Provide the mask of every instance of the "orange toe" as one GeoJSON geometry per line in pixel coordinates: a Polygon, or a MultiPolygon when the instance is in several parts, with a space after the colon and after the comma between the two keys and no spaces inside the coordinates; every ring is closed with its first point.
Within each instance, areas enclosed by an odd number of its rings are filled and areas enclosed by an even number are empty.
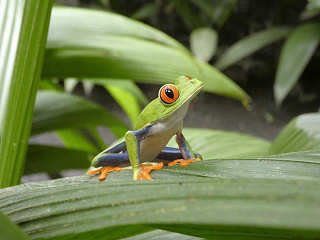
{"type": "Polygon", "coordinates": [[[150,176],[151,171],[156,170],[160,170],[162,169],[164,164],[161,161],[160,163],[156,165],[150,164],[142,164],[140,167],[140,174],[139,172],[138,180],[152,180],[151,174],[150,176]]]}
{"type": "Polygon", "coordinates": [[[177,159],[173,161],[168,163],[168,166],[174,166],[179,163],[180,165],[180,167],[186,166],[191,164],[192,162],[196,162],[201,160],[198,158],[194,158],[196,159],[177,159]]]}
{"type": "Polygon", "coordinates": [[[101,181],[104,181],[107,177],[110,172],[119,172],[123,169],[119,167],[107,166],[109,167],[103,167],[99,169],[95,170],[88,170],[87,173],[90,174],[97,174],[99,173],[100,175],[98,179],[101,181]]]}

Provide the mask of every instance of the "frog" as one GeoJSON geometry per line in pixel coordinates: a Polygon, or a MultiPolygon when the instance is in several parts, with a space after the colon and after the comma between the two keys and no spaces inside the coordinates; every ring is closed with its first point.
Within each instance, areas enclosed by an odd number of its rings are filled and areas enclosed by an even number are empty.
{"type": "Polygon", "coordinates": [[[99,174],[99,180],[104,181],[110,172],[120,172],[124,168],[131,166],[133,171],[133,180],[152,180],[150,173],[154,170],[160,170],[165,166],[176,166],[174,165],[186,166],[194,162],[202,160],[201,154],[194,152],[182,132],[183,126],[183,121],[188,111],[191,100],[198,95],[204,85],[203,81],[187,76],[179,76],[173,84],[169,83],[164,85],[159,89],[158,96],[147,105],[138,116],[134,128],[126,132],[125,136],[97,155],[92,159],[91,166],[87,173],[91,175],[95,175],[99,174]],[[169,141],[175,135],[178,148],[167,147],[169,141]]]}

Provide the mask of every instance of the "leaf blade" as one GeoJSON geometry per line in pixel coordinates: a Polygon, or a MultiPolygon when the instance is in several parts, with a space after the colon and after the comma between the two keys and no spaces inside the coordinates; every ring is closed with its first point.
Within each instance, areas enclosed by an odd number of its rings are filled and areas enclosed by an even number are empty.
{"type": "Polygon", "coordinates": [[[261,32],[254,33],[240,40],[234,44],[228,49],[226,51],[218,60],[215,65],[218,68],[222,70],[225,69],[260,49],[288,35],[291,29],[287,27],[273,27],[268,29],[260,31],[261,32]]]}
{"type": "Polygon", "coordinates": [[[116,136],[119,137],[123,136],[128,129],[120,120],[106,111],[105,109],[98,105],[79,97],[74,96],[67,94],[50,91],[39,91],[37,98],[33,120],[32,134],[38,134],[47,131],[51,131],[59,129],[82,127],[96,125],[105,126],[109,127],[116,136]],[[79,119],[82,119],[80,123],[79,119]]]}
{"type": "Polygon", "coordinates": [[[275,79],[274,90],[275,99],[277,104],[280,105],[289,92],[298,80],[301,75],[307,64],[311,58],[320,40],[320,24],[316,23],[306,23],[296,28],[288,38],[284,46],[281,51],[280,57],[275,79]]]}

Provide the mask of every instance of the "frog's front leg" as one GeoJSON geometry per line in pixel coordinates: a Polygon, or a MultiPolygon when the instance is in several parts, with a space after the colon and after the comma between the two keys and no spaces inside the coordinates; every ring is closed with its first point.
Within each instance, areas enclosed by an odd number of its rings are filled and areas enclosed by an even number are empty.
{"type": "Polygon", "coordinates": [[[178,132],[176,135],[176,141],[178,145],[183,158],[181,159],[177,159],[173,161],[168,164],[169,166],[173,166],[177,164],[178,163],[180,163],[180,166],[184,166],[188,165],[193,162],[202,160],[202,156],[200,154],[193,152],[191,147],[183,135],[182,132],[178,132]]]}
{"type": "Polygon", "coordinates": [[[150,180],[152,179],[150,175],[148,174],[153,170],[159,170],[163,167],[163,163],[160,163],[156,165],[142,165],[141,158],[141,143],[144,138],[147,137],[151,130],[152,125],[150,124],[140,130],[130,131],[126,132],[125,138],[128,154],[131,165],[133,169],[133,179],[136,180],[150,180]]]}

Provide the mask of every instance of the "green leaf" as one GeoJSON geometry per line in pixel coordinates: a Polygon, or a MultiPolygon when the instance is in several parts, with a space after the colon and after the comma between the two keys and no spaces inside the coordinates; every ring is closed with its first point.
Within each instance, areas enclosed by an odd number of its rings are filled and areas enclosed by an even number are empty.
{"type": "Polygon", "coordinates": [[[0,239],[3,240],[25,240],[29,239],[26,234],[24,234],[21,230],[21,229],[11,222],[9,218],[0,212],[0,239]]]}
{"type": "MultiPolygon", "coordinates": [[[[195,152],[199,152],[203,157],[205,159],[219,159],[238,158],[258,156],[263,156],[268,154],[268,150],[270,146],[270,143],[262,139],[243,134],[231,132],[197,128],[184,128],[183,133],[185,137],[192,147],[195,152]]],[[[176,147],[175,139],[171,139],[169,146],[176,147]]]]}
{"type": "Polygon", "coordinates": [[[144,94],[136,84],[130,80],[126,79],[91,79],[89,78],[85,80],[91,81],[95,82],[94,83],[102,86],[109,85],[116,86],[114,87],[120,88],[128,92],[132,95],[136,97],[139,103],[145,105],[149,102],[144,94]]]}
{"type": "Polygon", "coordinates": [[[229,17],[232,11],[236,5],[238,1],[239,0],[223,0],[225,1],[217,0],[191,0],[195,5],[199,7],[202,11],[204,13],[209,17],[216,26],[221,27],[222,27],[229,17]]]}
{"type": "Polygon", "coordinates": [[[308,114],[304,114],[299,116],[295,118],[282,130],[273,143],[270,148],[270,154],[275,154],[291,152],[305,151],[309,150],[320,149],[320,113],[312,113],[308,114]]]}
{"type": "Polygon", "coordinates": [[[169,240],[200,240],[203,238],[199,238],[182,234],[176,233],[171,232],[162,230],[155,230],[145,233],[141,234],[131,237],[124,239],[127,240],[169,240]]]}
{"type": "MultiPolygon", "coordinates": [[[[206,82],[205,90],[222,94],[231,95],[235,98],[243,101],[247,99],[247,95],[233,82],[224,81],[227,77],[220,73],[218,79],[212,72],[218,71],[210,67],[202,68],[189,53],[180,49],[161,44],[158,42],[146,40],[130,34],[130,30],[127,35],[103,34],[100,30],[93,26],[89,33],[78,30],[71,24],[69,12],[59,8],[54,11],[59,14],[59,20],[53,14],[51,28],[48,40],[46,56],[43,74],[50,77],[106,78],[117,79],[128,79],[139,82],[158,83],[163,83],[174,82],[179,75],[187,75],[199,78],[206,82]],[[222,90],[216,88],[219,85],[226,83],[222,90]],[[215,85],[215,89],[210,86],[215,85]],[[61,19],[65,19],[64,23],[61,19]]],[[[72,9],[72,18],[77,19],[81,22],[84,21],[86,14],[80,9],[72,9]]],[[[87,21],[90,23],[94,18],[97,23],[103,13],[98,13],[97,18],[90,14],[91,19],[87,21]]],[[[123,27],[120,23],[114,22],[113,28],[118,28],[123,27]]]]}
{"type": "Polygon", "coordinates": [[[103,107],[79,97],[67,94],[50,91],[40,91],[38,94],[33,119],[32,134],[39,134],[48,131],[52,131],[60,129],[94,126],[105,126],[111,129],[111,130],[117,137],[121,137],[128,129],[120,120],[106,111],[103,107]]]}
{"type": "Polygon", "coordinates": [[[1,1],[0,7],[1,11],[0,18],[0,110],[0,134],[1,138],[0,145],[0,187],[10,186],[19,183],[23,169],[24,161],[31,125],[32,112],[39,81],[48,28],[50,14],[52,5],[52,1],[24,0],[12,0],[8,1],[1,1]]]}
{"type": "Polygon", "coordinates": [[[218,34],[213,29],[209,28],[199,28],[191,32],[190,41],[191,49],[194,56],[199,60],[206,61],[206,62],[210,60],[215,53],[218,40],[218,34]]]}
{"type": "Polygon", "coordinates": [[[215,65],[218,68],[223,70],[234,64],[240,60],[252,54],[258,50],[266,46],[287,36],[291,32],[291,28],[281,26],[283,27],[273,27],[250,35],[240,40],[227,49],[225,53],[220,57],[215,65]]]}
{"type": "Polygon", "coordinates": [[[320,1],[318,0],[308,0],[308,3],[306,7],[302,13],[301,12],[300,18],[303,20],[305,20],[313,17],[319,14],[320,14],[320,1]]]}
{"type": "Polygon", "coordinates": [[[111,239],[117,239],[128,227],[139,232],[148,231],[153,227],[209,239],[216,239],[222,236],[226,239],[234,239],[240,237],[247,239],[314,239],[320,234],[319,217],[320,194],[318,184],[320,173],[320,151],[296,153],[257,159],[229,160],[209,160],[194,163],[187,167],[166,167],[165,170],[153,172],[154,181],[132,182],[132,170],[124,170],[120,173],[110,174],[107,181],[99,182],[96,177],[83,176],[23,185],[0,190],[0,209],[33,238],[52,239],[105,239],[106,234],[113,232],[111,239]],[[120,226],[123,231],[111,231],[120,226]],[[249,163],[255,164],[253,168],[249,163]]]}
{"type": "Polygon", "coordinates": [[[97,84],[104,86],[105,88],[127,114],[131,122],[132,126],[133,126],[141,110],[138,102],[145,104],[147,103],[147,99],[142,92],[133,82],[129,80],[125,80],[99,79],[88,79],[87,83],[88,82],[92,81],[97,84]]]}
{"type": "Polygon", "coordinates": [[[35,145],[31,144],[33,145],[29,145],[27,156],[24,173],[29,174],[43,172],[50,174],[55,174],[68,169],[85,169],[89,168],[90,164],[90,160],[94,157],[94,153],[87,152],[87,151],[58,147],[42,145],[35,145]]]}
{"type": "Polygon", "coordinates": [[[227,96],[234,99],[241,100],[244,105],[247,107],[251,100],[249,96],[237,85],[229,78],[218,70],[207,63],[203,62],[198,62],[199,66],[201,70],[201,75],[200,79],[204,79],[207,89],[210,89],[210,92],[213,92],[220,95],[227,96]],[[214,81],[210,81],[209,79],[214,79],[214,81]]]}
{"type": "Polygon", "coordinates": [[[296,28],[288,38],[283,47],[281,53],[275,79],[274,90],[275,99],[277,104],[280,105],[283,100],[298,80],[317,47],[320,39],[320,23],[306,23],[296,28]]]}
{"type": "Polygon", "coordinates": [[[58,137],[63,143],[67,148],[76,149],[93,153],[97,153],[100,149],[93,142],[89,140],[88,132],[85,132],[85,129],[65,129],[56,131],[58,137]]]}
{"type": "Polygon", "coordinates": [[[58,7],[53,7],[49,32],[49,39],[58,40],[62,37],[71,37],[75,35],[88,36],[121,36],[125,37],[128,36],[153,41],[185,51],[188,51],[179,42],[160,31],[147,25],[121,15],[109,12],[89,9],[69,7],[58,7]]]}

